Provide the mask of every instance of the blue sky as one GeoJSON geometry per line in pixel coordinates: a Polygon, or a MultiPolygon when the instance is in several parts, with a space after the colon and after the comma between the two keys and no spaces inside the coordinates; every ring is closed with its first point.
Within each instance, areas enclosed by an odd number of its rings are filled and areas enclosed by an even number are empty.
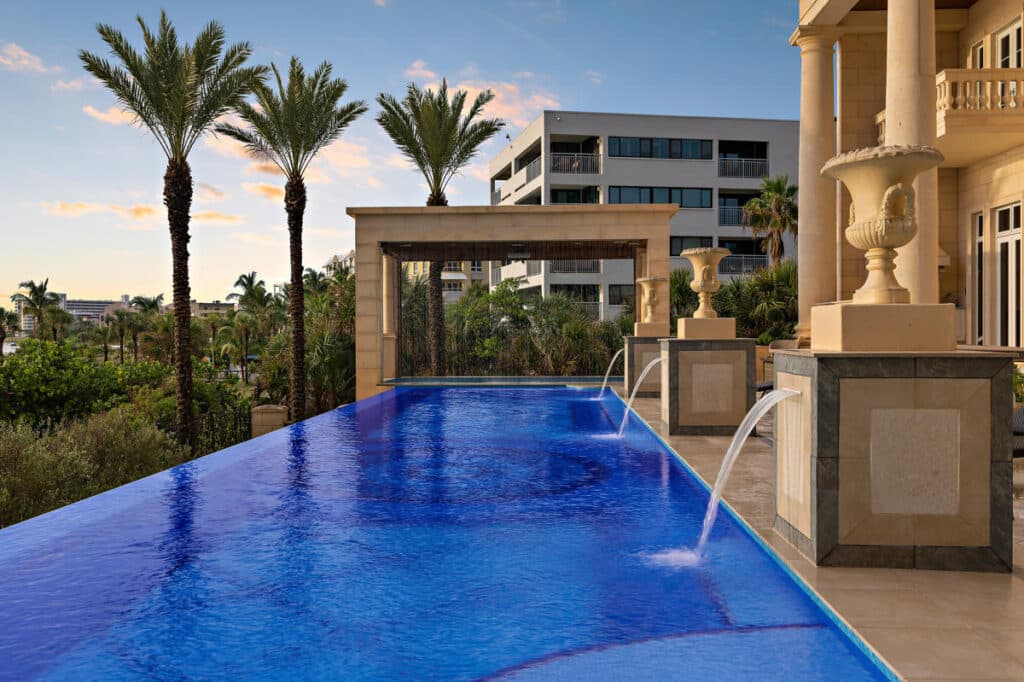
{"type": "MultiPolygon", "coordinates": [[[[374,122],[375,97],[381,90],[400,94],[409,80],[428,85],[444,75],[451,84],[493,89],[498,96],[488,112],[507,119],[512,136],[543,109],[777,118],[798,117],[799,54],[785,42],[795,23],[796,0],[743,0],[644,2],[525,0],[432,3],[409,0],[333,0],[266,3],[208,1],[165,3],[182,39],[189,39],[211,18],[225,25],[229,41],[249,40],[257,63],[285,63],[293,53],[311,67],[326,58],[349,83],[347,98],[367,100],[371,108],[315,165],[310,179],[305,241],[306,265],[317,266],[352,247],[352,225],[344,207],[359,205],[422,205],[426,194],[422,180],[399,160],[391,143],[374,122]]],[[[89,2],[0,3],[0,91],[6,93],[0,111],[0,198],[5,208],[0,228],[0,307],[21,280],[50,278],[50,287],[75,298],[170,293],[169,239],[160,198],[165,158],[147,133],[127,124],[110,95],[83,72],[76,50],[104,51],[94,27],[99,22],[113,24],[139,45],[136,13],[155,24],[161,5],[140,0],[89,2]]],[[[286,280],[288,257],[280,179],[241,156],[233,142],[210,139],[198,145],[190,158],[196,187],[191,241],[192,295],[203,300],[224,299],[238,273],[255,269],[271,283],[286,280]]],[[[503,135],[483,149],[475,164],[449,186],[451,204],[487,204],[486,161],[505,139],[503,135]]]]}

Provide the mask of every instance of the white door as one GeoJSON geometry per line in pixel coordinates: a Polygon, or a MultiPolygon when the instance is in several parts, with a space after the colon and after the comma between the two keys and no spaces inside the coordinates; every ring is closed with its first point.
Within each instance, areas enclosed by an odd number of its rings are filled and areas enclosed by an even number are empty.
{"type": "MultiPolygon", "coordinates": [[[[996,35],[996,64],[997,68],[1018,69],[1022,67],[1021,23],[1017,22],[996,35]]],[[[1000,108],[1010,105],[1008,99],[1004,99],[1007,94],[1005,83],[1000,82],[998,88],[1000,99],[1000,108]]],[[[1017,95],[1017,83],[1015,79],[1009,82],[1009,99],[1015,99],[1017,95]]]]}
{"type": "Polygon", "coordinates": [[[997,279],[996,294],[997,304],[996,308],[998,344],[1004,346],[1020,346],[1021,312],[1021,207],[1019,203],[996,210],[996,267],[997,279]]]}

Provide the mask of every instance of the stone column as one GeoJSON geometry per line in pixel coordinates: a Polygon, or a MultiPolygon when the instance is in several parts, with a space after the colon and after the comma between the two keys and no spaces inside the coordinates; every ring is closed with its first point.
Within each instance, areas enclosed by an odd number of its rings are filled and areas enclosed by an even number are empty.
{"type": "Polygon", "coordinates": [[[395,307],[395,300],[396,296],[395,285],[396,281],[395,274],[396,265],[395,259],[384,253],[383,258],[382,293],[382,334],[387,335],[392,335],[396,332],[395,307]]]}
{"type": "Polygon", "coordinates": [[[835,181],[820,175],[820,169],[835,153],[834,78],[833,62],[835,35],[832,31],[803,26],[799,28],[794,41],[801,49],[801,84],[798,187],[799,235],[797,240],[799,319],[796,333],[802,338],[810,338],[810,312],[813,305],[836,300],[836,242],[835,181]]]}
{"type": "MultiPolygon", "coordinates": [[[[936,145],[936,88],[935,5],[934,0],[889,0],[887,15],[885,145],[936,145]]],[[[911,303],[938,303],[938,168],[921,173],[915,182],[918,234],[909,244],[898,250],[896,277],[910,292],[911,303]]]]}

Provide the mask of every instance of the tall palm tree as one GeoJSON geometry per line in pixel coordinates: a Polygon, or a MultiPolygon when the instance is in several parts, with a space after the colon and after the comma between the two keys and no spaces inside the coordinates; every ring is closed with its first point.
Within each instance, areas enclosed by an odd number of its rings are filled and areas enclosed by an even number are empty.
{"type": "Polygon", "coordinates": [[[56,293],[48,291],[48,278],[38,283],[33,280],[24,281],[19,283],[19,288],[26,290],[26,293],[19,292],[10,297],[12,302],[21,304],[22,313],[32,315],[34,335],[38,337],[45,336],[46,327],[44,319],[46,310],[60,305],[60,298],[56,293]]]}
{"type": "Polygon", "coordinates": [[[176,432],[180,442],[194,447],[196,438],[192,394],[192,352],[188,244],[193,185],[188,156],[195,144],[217,119],[239,105],[265,73],[265,68],[243,66],[252,53],[249,44],[242,42],[225,48],[224,29],[212,21],[197,35],[193,44],[181,44],[165,12],[161,12],[159,26],[156,34],[138,17],[146,49],[140,54],[119,31],[106,24],[97,25],[97,31],[121,65],[117,65],[82,49],[79,56],[86,70],[113,92],[120,104],[151,132],[167,159],[163,191],[167,213],[172,255],[174,328],[174,356],[176,379],[176,432]]]}
{"type": "Polygon", "coordinates": [[[304,175],[310,163],[321,150],[338,138],[349,125],[368,108],[360,99],[340,106],[340,101],[348,87],[345,79],[332,79],[332,66],[326,60],[308,77],[297,57],[292,57],[289,65],[288,82],[284,83],[276,65],[272,65],[277,90],[261,82],[254,90],[257,107],[244,102],[237,109],[247,124],[246,128],[225,124],[217,126],[217,131],[243,142],[251,154],[275,164],[286,177],[284,200],[289,230],[291,295],[289,303],[292,349],[290,373],[290,402],[292,420],[301,420],[305,414],[305,303],[303,283],[302,232],[307,196],[304,175]]]}
{"type": "Polygon", "coordinates": [[[66,336],[68,328],[74,324],[75,320],[72,314],[63,309],[58,306],[52,306],[47,308],[43,312],[43,318],[46,327],[48,327],[51,333],[51,339],[55,343],[66,336]]]}
{"type": "MultiPolygon", "coordinates": [[[[400,101],[390,94],[382,93],[376,99],[382,109],[376,119],[402,153],[423,174],[428,188],[427,206],[447,206],[446,188],[448,183],[476,154],[480,146],[503,128],[506,123],[498,118],[477,120],[486,104],[493,100],[494,94],[489,90],[479,94],[463,116],[468,92],[460,89],[449,100],[447,82],[443,80],[438,90],[421,90],[413,83],[408,84],[406,96],[400,101]]],[[[431,261],[429,271],[428,320],[431,372],[436,375],[444,375],[445,320],[441,286],[442,261],[431,261]]]]}
{"type": "Polygon", "coordinates": [[[257,330],[258,322],[251,314],[243,309],[234,313],[218,331],[218,340],[221,354],[237,360],[243,382],[248,384],[249,380],[248,364],[251,342],[257,330]]]}
{"type": "Polygon", "coordinates": [[[328,277],[324,272],[313,268],[306,268],[303,277],[303,283],[306,293],[313,294],[320,294],[325,292],[328,287],[328,277]]]}
{"type": "Polygon", "coordinates": [[[7,337],[16,333],[20,328],[19,321],[19,317],[16,311],[12,310],[7,310],[0,306],[0,358],[3,358],[3,345],[7,337]]]}
{"type": "Polygon", "coordinates": [[[744,213],[754,237],[759,238],[764,237],[763,248],[773,263],[779,262],[784,256],[783,238],[786,233],[797,234],[797,202],[795,198],[798,186],[790,184],[787,174],[762,179],[759,195],[749,200],[744,207],[744,213]]]}
{"type": "Polygon", "coordinates": [[[108,319],[104,319],[100,324],[95,325],[89,330],[88,335],[90,340],[99,345],[103,355],[103,359],[104,365],[109,361],[109,350],[111,342],[116,338],[115,333],[115,327],[108,319]]]}
{"type": "Polygon", "coordinates": [[[130,301],[130,306],[146,316],[153,314],[159,313],[164,297],[162,293],[156,296],[150,297],[139,295],[133,297],[130,301]]]}
{"type": "Polygon", "coordinates": [[[265,281],[259,277],[255,271],[240,274],[232,286],[236,289],[240,289],[240,291],[233,291],[226,296],[227,300],[238,300],[240,306],[244,306],[248,300],[258,295],[258,292],[265,291],[265,281]]]}
{"type": "Polygon", "coordinates": [[[125,358],[125,349],[126,339],[130,332],[131,326],[131,311],[124,309],[119,309],[114,311],[111,321],[118,339],[119,345],[119,364],[124,364],[125,358]]]}

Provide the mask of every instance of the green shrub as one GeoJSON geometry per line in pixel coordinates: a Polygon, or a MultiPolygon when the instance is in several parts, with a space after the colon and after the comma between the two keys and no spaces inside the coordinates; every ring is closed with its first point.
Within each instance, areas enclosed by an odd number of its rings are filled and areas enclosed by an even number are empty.
{"type": "Polygon", "coordinates": [[[112,410],[63,424],[41,437],[28,423],[0,423],[0,527],[6,526],[176,465],[189,459],[186,450],[176,444],[172,437],[138,414],[129,406],[121,406],[112,410]]]}

